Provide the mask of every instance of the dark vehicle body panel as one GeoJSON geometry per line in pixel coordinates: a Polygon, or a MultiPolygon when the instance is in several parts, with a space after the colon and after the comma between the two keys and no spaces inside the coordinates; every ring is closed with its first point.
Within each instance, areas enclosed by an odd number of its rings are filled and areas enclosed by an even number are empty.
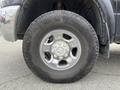
{"type": "MultiPolygon", "coordinates": [[[[104,51],[102,52],[106,54],[106,56],[109,56],[109,47],[110,43],[114,42],[119,43],[120,43],[120,0],[90,0],[93,1],[95,3],[101,15],[102,21],[103,22],[102,25],[102,31],[100,32],[101,36],[100,38],[102,38],[102,44],[104,45],[104,49],[106,50],[102,50],[104,51]]],[[[21,5],[21,7],[23,6],[24,2],[28,1],[30,0],[5,0],[3,3],[3,7],[7,6],[16,5],[21,5]]]]}
{"type": "Polygon", "coordinates": [[[115,38],[116,36],[115,41],[115,42],[120,43],[120,0],[117,0],[116,7],[115,18],[116,16],[116,31],[115,38]]]}
{"type": "MultiPolygon", "coordinates": [[[[95,0],[97,3],[98,1],[99,6],[100,4],[100,8],[101,8],[103,13],[105,17],[104,17],[107,23],[108,23],[108,27],[110,30],[109,29],[110,35],[110,41],[112,42],[114,38],[115,34],[115,22],[114,18],[115,20],[114,13],[116,12],[117,14],[116,9],[117,9],[116,6],[117,8],[116,4],[117,5],[119,6],[120,7],[120,5],[119,5],[118,4],[119,4],[120,0],[116,1],[118,0],[111,0],[111,4],[110,2],[109,4],[110,0],[97,0],[99,1],[95,0]],[[117,2],[119,3],[117,4],[117,2]],[[112,8],[111,6],[112,4],[112,8]],[[112,10],[113,8],[113,12],[112,10]]],[[[16,5],[22,5],[24,2],[24,0],[5,0],[3,4],[3,7],[7,6],[16,5]]],[[[120,10],[118,10],[119,11],[120,13],[120,10]]]]}

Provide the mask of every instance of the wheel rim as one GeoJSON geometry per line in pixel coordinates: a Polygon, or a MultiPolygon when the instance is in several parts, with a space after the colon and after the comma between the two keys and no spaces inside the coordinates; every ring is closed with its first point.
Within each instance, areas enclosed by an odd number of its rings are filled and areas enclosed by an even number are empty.
{"type": "Polygon", "coordinates": [[[43,62],[50,68],[54,70],[66,70],[71,68],[75,66],[79,60],[81,55],[81,44],[78,38],[71,32],[70,31],[57,29],[58,30],[54,30],[45,35],[42,40],[40,44],[40,48],[39,53],[40,51],[40,56],[43,62]]]}

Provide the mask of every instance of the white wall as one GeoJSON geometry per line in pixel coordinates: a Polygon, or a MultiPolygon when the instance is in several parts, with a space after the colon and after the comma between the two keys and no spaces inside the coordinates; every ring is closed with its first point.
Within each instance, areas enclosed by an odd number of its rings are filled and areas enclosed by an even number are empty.
{"type": "Polygon", "coordinates": [[[3,0],[0,0],[0,8],[2,4],[2,2],[3,0]]]}

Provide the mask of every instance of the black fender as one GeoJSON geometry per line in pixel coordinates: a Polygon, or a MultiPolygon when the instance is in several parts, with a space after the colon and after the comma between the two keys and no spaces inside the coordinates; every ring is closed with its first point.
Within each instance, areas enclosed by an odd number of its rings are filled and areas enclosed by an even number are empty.
{"type": "Polygon", "coordinates": [[[110,45],[110,42],[111,44],[114,40],[115,32],[115,19],[114,12],[112,4],[113,3],[109,0],[94,0],[94,1],[98,7],[101,14],[101,16],[103,21],[102,25],[103,24],[102,26],[103,30],[102,28],[102,33],[101,38],[103,38],[102,41],[103,45],[100,46],[102,46],[101,51],[101,53],[108,57],[109,57],[110,53],[109,51],[110,47],[109,49],[110,45]]]}
{"type": "MultiPolygon", "coordinates": [[[[109,33],[110,42],[112,43],[114,39],[115,33],[115,19],[114,12],[112,4],[113,3],[109,0],[95,0],[95,2],[99,5],[99,9],[101,13],[103,20],[103,25],[104,23],[103,28],[104,28],[105,25],[105,27],[107,32],[110,32],[109,33]],[[108,31],[107,30],[108,28],[108,31]]],[[[104,30],[104,29],[103,29],[103,30],[104,30]]]]}
{"type": "MultiPolygon", "coordinates": [[[[90,0],[93,1],[95,5],[97,8],[98,11],[99,9],[99,13],[101,17],[99,17],[103,19],[101,19],[102,21],[102,30],[100,32],[100,37],[101,43],[102,49],[101,47],[101,52],[106,55],[109,56],[109,48],[110,42],[111,44],[114,40],[115,32],[115,18],[112,4],[111,0],[90,0]]],[[[26,0],[4,0],[3,6],[5,7],[6,6],[16,5],[20,5],[22,6],[24,2],[24,1],[28,1],[26,0]]]]}
{"type": "MultiPolygon", "coordinates": [[[[103,36],[104,37],[100,37],[103,38],[107,35],[104,36],[105,32],[104,32],[105,30],[107,34],[109,32],[110,41],[111,43],[114,39],[115,31],[115,20],[114,13],[112,5],[112,2],[109,0],[93,0],[99,9],[99,11],[101,15],[103,22],[103,34],[102,32],[103,36]]],[[[7,6],[18,5],[22,5],[23,4],[25,0],[3,0],[3,7],[7,6]]],[[[104,40],[103,39],[103,43],[106,44],[106,41],[104,40]]]]}

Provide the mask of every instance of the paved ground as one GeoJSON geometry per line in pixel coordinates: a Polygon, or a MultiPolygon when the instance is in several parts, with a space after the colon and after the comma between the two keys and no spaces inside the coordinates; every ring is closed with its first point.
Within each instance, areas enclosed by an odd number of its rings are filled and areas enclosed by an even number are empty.
{"type": "Polygon", "coordinates": [[[80,81],[70,84],[53,84],[45,82],[41,80],[32,74],[25,64],[22,53],[22,41],[20,41],[13,43],[9,43],[4,40],[1,37],[0,40],[0,90],[120,90],[120,45],[113,44],[111,47],[111,57],[109,60],[101,58],[99,58],[98,62],[92,72],[86,77],[80,81]]]}

